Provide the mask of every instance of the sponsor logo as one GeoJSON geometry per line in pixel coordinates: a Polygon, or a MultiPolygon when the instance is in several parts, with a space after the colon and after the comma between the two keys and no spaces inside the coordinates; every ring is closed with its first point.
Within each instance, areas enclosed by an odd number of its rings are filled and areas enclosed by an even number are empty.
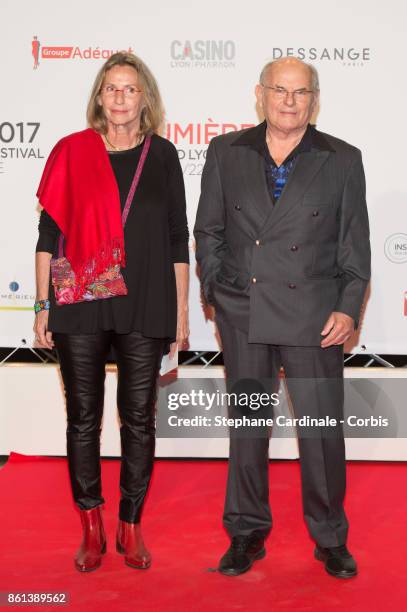
{"type": "Polygon", "coordinates": [[[0,299],[1,301],[0,310],[14,311],[23,310],[32,310],[33,304],[35,300],[35,296],[32,294],[20,292],[21,287],[20,283],[14,280],[8,284],[8,291],[0,293],[0,299]]]}
{"type": "Polygon", "coordinates": [[[305,61],[326,62],[339,62],[344,66],[363,66],[371,60],[371,49],[367,47],[301,47],[297,48],[291,47],[274,47],[272,51],[272,59],[275,60],[285,56],[293,56],[305,61]]]}
{"type": "Polygon", "coordinates": [[[384,247],[384,251],[387,259],[393,263],[400,264],[407,262],[407,233],[396,233],[391,235],[386,239],[384,247]]]}
{"type": "Polygon", "coordinates": [[[187,40],[183,41],[179,40],[173,40],[170,45],[170,54],[171,58],[170,67],[175,68],[235,68],[236,46],[234,40],[194,40],[196,41],[187,40]]]}
{"type": "Polygon", "coordinates": [[[33,38],[32,43],[32,54],[34,62],[33,69],[37,69],[39,65],[40,47],[41,46],[40,42],[37,37],[36,34],[33,38]]]}
{"type": "Polygon", "coordinates": [[[177,149],[179,158],[185,175],[192,175],[201,176],[207,152],[207,146],[214,137],[219,135],[252,127],[254,127],[254,123],[247,123],[217,122],[210,118],[206,121],[201,123],[187,123],[169,122],[166,124],[165,135],[167,139],[171,140],[177,149]]]}
{"type": "MultiPolygon", "coordinates": [[[[77,46],[63,46],[59,45],[55,46],[43,45],[38,38],[38,36],[34,36],[32,42],[33,69],[37,69],[43,59],[71,59],[94,60],[107,59],[116,52],[121,51],[120,49],[116,50],[90,46],[85,48],[77,46]]],[[[124,51],[133,53],[133,49],[130,47],[124,51]]]]}
{"type": "Polygon", "coordinates": [[[49,59],[71,59],[73,51],[73,47],[42,47],[42,58],[49,59]]]}

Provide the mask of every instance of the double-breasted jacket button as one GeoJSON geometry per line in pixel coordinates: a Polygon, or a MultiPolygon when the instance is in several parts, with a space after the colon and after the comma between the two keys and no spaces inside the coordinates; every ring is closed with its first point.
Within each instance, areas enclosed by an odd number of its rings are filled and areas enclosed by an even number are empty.
{"type": "Polygon", "coordinates": [[[260,240],[256,240],[255,243],[258,247],[260,244],[260,240]]]}
{"type": "Polygon", "coordinates": [[[240,205],[237,204],[233,207],[238,211],[242,210],[241,209],[240,205]]]}
{"type": "Polygon", "coordinates": [[[254,276],[252,279],[252,283],[254,284],[258,281],[257,280],[254,276]]]}
{"type": "Polygon", "coordinates": [[[317,217],[319,215],[319,211],[318,210],[314,210],[312,214],[313,217],[317,217]]]}
{"type": "Polygon", "coordinates": [[[296,289],[296,284],[292,283],[289,283],[288,286],[290,289],[296,289]]]}
{"type": "Polygon", "coordinates": [[[298,246],[296,245],[292,245],[291,247],[291,251],[296,251],[298,250],[298,246]]]}

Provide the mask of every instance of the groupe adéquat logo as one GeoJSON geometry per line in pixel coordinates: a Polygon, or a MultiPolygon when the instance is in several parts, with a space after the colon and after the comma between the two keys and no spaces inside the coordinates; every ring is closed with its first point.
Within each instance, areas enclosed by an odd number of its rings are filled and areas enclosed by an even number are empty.
{"type": "Polygon", "coordinates": [[[31,45],[31,52],[33,59],[33,69],[38,69],[43,60],[53,59],[94,60],[107,60],[110,56],[119,51],[125,51],[131,53],[135,52],[130,45],[127,49],[112,49],[96,46],[83,47],[71,45],[44,45],[40,40],[37,35],[34,34],[31,45]]]}

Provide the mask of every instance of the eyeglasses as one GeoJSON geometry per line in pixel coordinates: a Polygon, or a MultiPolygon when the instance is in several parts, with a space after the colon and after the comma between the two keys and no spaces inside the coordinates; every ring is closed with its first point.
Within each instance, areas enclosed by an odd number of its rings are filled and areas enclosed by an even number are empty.
{"type": "Polygon", "coordinates": [[[282,87],[278,87],[270,86],[261,83],[261,87],[271,90],[274,97],[278,99],[285,99],[288,95],[292,95],[295,101],[302,102],[308,99],[309,95],[315,93],[315,90],[297,89],[299,90],[290,91],[282,87]]]}
{"type": "Polygon", "coordinates": [[[130,85],[126,85],[123,89],[118,89],[113,85],[109,84],[101,87],[101,93],[105,95],[110,97],[114,96],[117,92],[121,92],[127,98],[131,98],[135,97],[139,93],[141,93],[141,90],[139,90],[134,86],[130,85]]]}

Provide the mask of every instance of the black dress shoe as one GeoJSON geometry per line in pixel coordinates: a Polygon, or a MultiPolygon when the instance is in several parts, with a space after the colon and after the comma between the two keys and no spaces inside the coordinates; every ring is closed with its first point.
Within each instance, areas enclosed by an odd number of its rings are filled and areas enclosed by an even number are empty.
{"type": "Polygon", "coordinates": [[[324,562],[326,571],[331,575],[340,578],[350,578],[357,575],[357,567],[355,561],[345,545],[343,545],[336,547],[324,548],[317,545],[314,552],[314,555],[316,559],[324,562]]]}
{"type": "Polygon", "coordinates": [[[254,561],[264,558],[266,553],[264,546],[264,537],[254,532],[253,534],[247,535],[238,535],[233,537],[229,548],[225,554],[221,559],[218,569],[220,573],[230,576],[236,576],[248,571],[252,566],[254,561]]]}

